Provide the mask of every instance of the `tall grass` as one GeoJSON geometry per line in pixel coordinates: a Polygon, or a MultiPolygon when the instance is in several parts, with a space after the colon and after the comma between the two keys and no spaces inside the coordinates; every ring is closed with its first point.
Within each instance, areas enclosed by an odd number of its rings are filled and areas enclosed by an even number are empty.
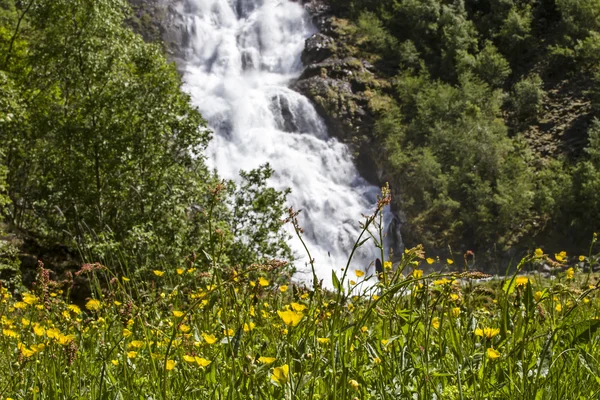
{"type": "MultiPolygon", "coordinates": [[[[382,273],[374,276],[347,266],[330,291],[315,283],[309,287],[297,283],[275,284],[275,279],[284,269],[283,263],[272,261],[240,268],[222,264],[208,254],[209,263],[188,259],[180,265],[146,270],[127,277],[122,267],[87,263],[77,275],[88,280],[93,297],[79,306],[68,303],[68,282],[58,284],[49,280],[47,270],[40,264],[36,286],[30,293],[14,296],[4,288],[0,302],[0,399],[423,399],[592,399],[600,397],[599,303],[595,276],[581,273],[575,268],[548,279],[536,272],[481,282],[482,274],[476,272],[423,274],[423,266],[431,261],[420,246],[406,251],[396,268],[384,260],[382,273]]],[[[539,251],[521,261],[517,270],[539,270],[539,264],[570,265],[567,255],[548,256],[539,251]]],[[[374,214],[365,218],[363,234],[383,247],[378,217],[388,201],[385,192],[374,214]]],[[[592,251],[575,265],[589,264],[594,258],[592,251]]],[[[301,238],[301,230],[293,213],[291,220],[301,238]]],[[[362,245],[363,237],[356,242],[355,249],[362,245]]]]}

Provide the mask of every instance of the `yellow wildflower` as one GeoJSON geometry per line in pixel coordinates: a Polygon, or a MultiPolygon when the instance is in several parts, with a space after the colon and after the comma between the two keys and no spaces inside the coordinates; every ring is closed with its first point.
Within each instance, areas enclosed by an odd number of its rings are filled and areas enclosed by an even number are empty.
{"type": "Polygon", "coordinates": [[[482,328],[478,328],[474,331],[476,336],[484,337],[488,339],[490,339],[494,337],[500,333],[500,329],[496,328],[488,328],[480,329],[482,328]]]}
{"type": "Polygon", "coordinates": [[[274,368],[273,373],[271,377],[271,379],[281,385],[285,385],[288,381],[289,375],[289,364],[282,365],[284,366],[274,368]]]}
{"type": "Polygon", "coordinates": [[[585,256],[581,255],[580,255],[578,259],[579,259],[580,263],[581,262],[585,261],[585,256]]]}
{"type": "Polygon", "coordinates": [[[195,363],[195,359],[194,356],[186,355],[184,355],[183,358],[186,362],[191,363],[195,363]]]}
{"type": "Polygon", "coordinates": [[[127,353],[127,357],[132,359],[136,357],[138,353],[135,351],[130,351],[128,352],[127,353]]]}
{"type": "Polygon", "coordinates": [[[34,333],[38,336],[42,336],[45,334],[45,330],[41,325],[37,324],[35,324],[33,328],[34,333]]]}
{"type": "Polygon", "coordinates": [[[17,347],[21,352],[23,356],[28,358],[34,355],[35,353],[36,352],[32,350],[27,348],[23,343],[18,343],[17,347]]]}
{"type": "Polygon", "coordinates": [[[185,314],[181,311],[172,311],[172,314],[177,318],[179,318],[183,316],[185,314]]]}
{"type": "Polygon", "coordinates": [[[203,367],[205,367],[211,364],[212,361],[199,357],[194,357],[195,360],[198,366],[203,367]]]}
{"type": "Polygon", "coordinates": [[[429,265],[433,264],[435,261],[435,260],[431,258],[427,258],[426,261],[429,265]]]}
{"type": "Polygon", "coordinates": [[[532,283],[531,279],[529,277],[525,276],[519,276],[515,279],[515,283],[517,287],[522,286],[526,286],[528,282],[529,283],[532,283]]]}
{"type": "Polygon", "coordinates": [[[440,325],[440,321],[438,317],[434,317],[431,322],[432,326],[436,329],[439,329],[440,325]]]}
{"type": "Polygon", "coordinates": [[[51,328],[46,331],[46,334],[49,339],[50,338],[57,339],[60,335],[61,333],[59,329],[55,328],[51,328]]]}
{"type": "Polygon", "coordinates": [[[322,344],[326,344],[330,342],[330,339],[328,338],[317,338],[317,341],[322,344]]]}
{"type": "Polygon", "coordinates": [[[455,262],[451,259],[449,257],[446,261],[448,265],[453,265],[454,263],[455,262]]]}
{"type": "Polygon", "coordinates": [[[71,304],[67,306],[67,309],[71,311],[72,312],[77,315],[81,314],[81,310],[77,305],[71,304]]]}
{"type": "Polygon", "coordinates": [[[179,330],[184,333],[188,333],[191,329],[191,327],[187,325],[183,324],[182,323],[179,327],[179,330]]]}
{"type": "Polygon", "coordinates": [[[133,340],[135,341],[130,342],[128,346],[128,347],[133,348],[139,349],[143,347],[145,343],[143,341],[137,340],[133,340]]]}
{"type": "Polygon", "coordinates": [[[111,360],[111,362],[114,366],[118,366],[119,364],[119,360],[115,359],[111,360]]]}
{"type": "Polygon", "coordinates": [[[488,348],[487,351],[487,357],[492,360],[499,358],[501,355],[499,352],[492,348],[488,348]]]}
{"type": "Polygon", "coordinates": [[[153,274],[159,277],[162,277],[163,276],[165,272],[163,271],[157,270],[153,270],[153,274]]]}
{"type": "Polygon", "coordinates": [[[542,291],[536,291],[534,294],[534,299],[538,302],[542,299],[543,293],[542,291]]]}
{"type": "Polygon", "coordinates": [[[166,370],[169,371],[173,370],[175,368],[176,362],[173,360],[167,360],[166,365],[166,370]]]}
{"type": "Polygon", "coordinates": [[[16,302],[13,306],[14,308],[19,309],[23,309],[27,307],[27,304],[23,302],[16,302]]]}
{"type": "Polygon", "coordinates": [[[297,303],[293,303],[295,302],[291,303],[291,306],[294,311],[300,312],[304,311],[307,307],[304,305],[297,303]]]}
{"type": "Polygon", "coordinates": [[[458,307],[456,307],[451,309],[451,315],[456,318],[457,317],[460,315],[461,311],[462,310],[458,307]]]}
{"type": "Polygon", "coordinates": [[[384,269],[387,270],[391,270],[393,266],[391,261],[385,261],[383,264],[384,269]]]}
{"type": "Polygon", "coordinates": [[[258,281],[259,285],[265,287],[269,285],[269,281],[266,279],[262,277],[260,277],[258,281]]]}
{"type": "Polygon", "coordinates": [[[280,317],[286,325],[295,327],[296,326],[297,326],[304,316],[305,315],[301,312],[297,312],[289,310],[287,311],[280,311],[278,310],[277,312],[280,317]]]}
{"type": "Polygon", "coordinates": [[[285,293],[288,289],[288,285],[281,285],[279,289],[281,293],[285,293]]]}
{"type": "Polygon", "coordinates": [[[414,279],[419,279],[423,277],[423,270],[418,269],[414,269],[412,274],[414,279]]]}
{"type": "Polygon", "coordinates": [[[33,304],[37,303],[38,299],[36,296],[30,293],[25,293],[23,296],[23,302],[24,302],[29,305],[33,305],[33,304]]]}
{"type": "Polygon", "coordinates": [[[555,306],[555,310],[558,312],[561,312],[562,310],[562,306],[560,303],[555,306]]]}
{"type": "Polygon", "coordinates": [[[61,333],[58,338],[58,342],[62,345],[67,345],[75,339],[75,335],[74,334],[64,335],[61,333]]]}
{"type": "Polygon", "coordinates": [[[537,248],[535,251],[535,257],[539,258],[542,257],[543,257],[544,253],[542,249],[541,248],[537,248]]]}
{"type": "Polygon", "coordinates": [[[217,338],[213,335],[205,334],[207,333],[202,333],[202,336],[204,340],[207,344],[211,345],[217,342],[217,338]]]}
{"type": "Polygon", "coordinates": [[[354,270],[355,274],[357,277],[361,277],[365,275],[364,271],[360,270],[355,270],[355,272],[354,270]]]}
{"type": "Polygon", "coordinates": [[[252,322],[248,323],[244,323],[243,329],[246,333],[254,329],[256,325],[252,322]]]}
{"type": "Polygon", "coordinates": [[[122,276],[123,283],[124,282],[129,282],[130,280],[130,279],[124,276],[122,276]]]}
{"type": "Polygon", "coordinates": [[[567,270],[565,273],[566,279],[572,279],[574,276],[575,272],[573,268],[572,267],[568,269],[567,270]]]}
{"type": "Polygon", "coordinates": [[[130,329],[124,328],[123,331],[123,337],[127,338],[128,337],[132,335],[132,331],[128,330],[130,329]]]}
{"type": "Polygon", "coordinates": [[[260,357],[259,357],[258,361],[263,364],[270,364],[276,361],[276,358],[272,357],[266,357],[262,356],[260,357]]]}
{"type": "Polygon", "coordinates": [[[99,300],[95,299],[90,299],[85,305],[87,309],[92,311],[96,311],[100,309],[101,303],[99,300]]]}
{"type": "Polygon", "coordinates": [[[348,381],[348,383],[352,389],[357,390],[359,390],[360,385],[359,384],[356,380],[352,379],[348,381]]]}
{"type": "Polygon", "coordinates": [[[176,271],[178,275],[182,275],[185,271],[184,269],[179,268],[177,269],[176,270],[176,271]]]}
{"type": "Polygon", "coordinates": [[[566,261],[567,252],[563,251],[555,255],[555,259],[559,262],[562,263],[566,261]]]}
{"type": "Polygon", "coordinates": [[[3,329],[2,331],[3,335],[7,337],[18,338],[19,336],[19,335],[16,331],[9,329],[3,329]]]}

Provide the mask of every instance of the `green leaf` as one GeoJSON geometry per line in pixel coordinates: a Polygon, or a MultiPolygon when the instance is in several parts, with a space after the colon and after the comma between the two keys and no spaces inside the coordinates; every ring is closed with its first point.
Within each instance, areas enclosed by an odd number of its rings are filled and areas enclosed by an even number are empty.
{"type": "Polygon", "coordinates": [[[332,282],[335,289],[339,292],[343,292],[343,289],[339,280],[336,274],[335,275],[335,271],[332,271],[332,282]]]}

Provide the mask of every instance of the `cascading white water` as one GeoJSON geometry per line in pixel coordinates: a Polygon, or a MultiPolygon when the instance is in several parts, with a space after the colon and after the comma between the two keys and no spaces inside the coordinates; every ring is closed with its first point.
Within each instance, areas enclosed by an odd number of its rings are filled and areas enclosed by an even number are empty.
{"type": "MultiPolygon", "coordinates": [[[[304,8],[297,3],[287,0],[185,0],[180,11],[189,41],[182,67],[186,89],[215,134],[208,150],[208,161],[224,178],[237,179],[240,169],[249,170],[268,162],[276,172],[269,184],[278,189],[292,188],[292,194],[287,198],[292,207],[303,210],[300,220],[306,232],[305,239],[314,259],[318,277],[331,287],[331,270],[341,271],[360,232],[361,214],[372,212],[379,190],[360,177],[346,146],[328,136],[326,127],[309,100],[288,88],[288,83],[302,72],[301,54],[306,39],[316,32],[304,8]]],[[[298,257],[299,279],[310,280],[307,258],[299,241],[294,237],[292,246],[298,257]]],[[[353,263],[353,268],[365,270],[377,256],[374,245],[364,247],[353,263]]]]}

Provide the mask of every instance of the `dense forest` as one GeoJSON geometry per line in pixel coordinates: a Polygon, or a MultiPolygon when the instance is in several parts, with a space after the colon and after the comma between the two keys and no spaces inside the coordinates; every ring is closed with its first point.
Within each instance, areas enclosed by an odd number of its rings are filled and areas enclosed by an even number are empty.
{"type": "MultiPolygon", "coordinates": [[[[395,209],[405,214],[404,239],[408,245],[425,244],[426,248],[436,248],[440,254],[471,249],[491,258],[506,259],[508,249],[523,249],[542,244],[577,251],[583,250],[600,224],[600,123],[596,118],[600,108],[600,2],[584,0],[412,0],[350,1],[330,0],[334,15],[327,27],[336,42],[331,51],[339,59],[346,60],[350,57],[368,61],[375,70],[376,79],[355,79],[369,103],[367,108],[375,115],[375,122],[359,135],[351,138],[358,148],[370,147],[372,159],[393,189],[395,209]]],[[[325,105],[325,112],[336,107],[325,105]]]]}

